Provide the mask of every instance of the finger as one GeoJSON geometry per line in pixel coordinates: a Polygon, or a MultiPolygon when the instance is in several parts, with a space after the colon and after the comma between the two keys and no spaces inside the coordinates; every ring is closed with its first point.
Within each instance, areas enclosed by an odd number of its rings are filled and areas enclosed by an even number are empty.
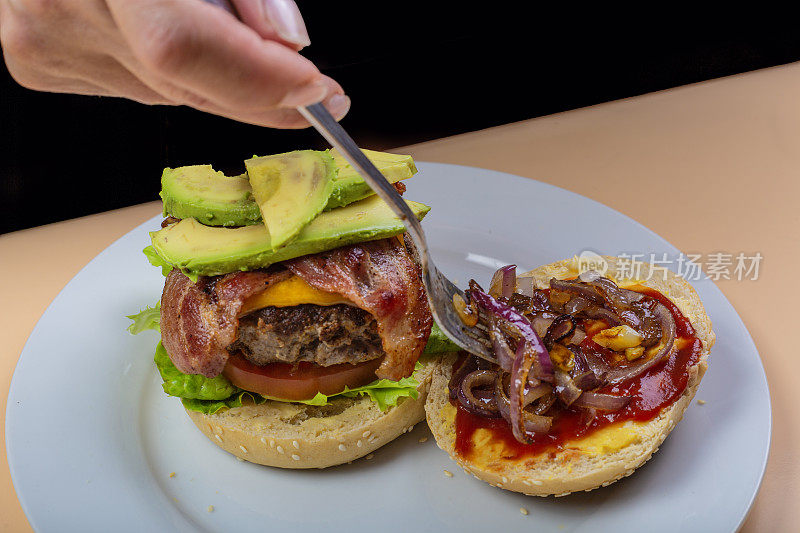
{"type": "MultiPolygon", "coordinates": [[[[302,115],[293,108],[278,108],[254,113],[250,112],[244,113],[222,107],[216,103],[175,84],[164,78],[156,75],[135,63],[127,63],[128,59],[122,59],[123,64],[137,76],[140,80],[154,91],[164,96],[175,103],[187,105],[206,112],[243,122],[261,126],[290,129],[305,128],[310,125],[302,115]]],[[[350,99],[346,97],[340,85],[333,79],[323,76],[329,94],[323,103],[332,115],[338,120],[345,116],[350,106],[350,99]]]]}
{"type": "Polygon", "coordinates": [[[173,84],[210,101],[222,108],[245,114],[262,112],[279,107],[293,107],[318,102],[328,96],[328,85],[321,74],[311,62],[277,42],[265,41],[249,28],[218,8],[195,0],[176,0],[172,2],[149,0],[130,2],[123,0],[108,0],[112,13],[123,34],[127,37],[134,55],[145,67],[173,84]]]}
{"type": "Polygon", "coordinates": [[[261,38],[280,42],[286,46],[298,51],[310,44],[310,39],[303,18],[294,0],[231,0],[243,22],[258,33],[261,38]]]}
{"type": "MultiPolygon", "coordinates": [[[[211,111],[217,114],[221,114],[230,118],[240,121],[263,126],[286,129],[293,129],[306,128],[310,126],[307,120],[295,109],[283,108],[256,114],[241,115],[234,113],[226,112],[222,109],[222,113],[211,111]]],[[[350,98],[341,93],[333,93],[322,103],[337,121],[342,119],[350,109],[350,98]]]]}

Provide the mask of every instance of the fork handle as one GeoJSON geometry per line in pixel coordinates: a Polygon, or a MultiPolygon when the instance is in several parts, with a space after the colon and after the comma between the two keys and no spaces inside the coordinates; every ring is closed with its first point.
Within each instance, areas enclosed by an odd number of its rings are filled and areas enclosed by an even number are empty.
{"type": "Polygon", "coordinates": [[[365,181],[389,206],[405,225],[416,245],[420,250],[420,259],[423,263],[423,271],[427,271],[427,245],[424,233],[417,218],[396,190],[358,147],[354,141],[320,102],[304,107],[298,107],[298,111],[315,127],[331,145],[338,149],[348,162],[356,168],[365,181]]]}

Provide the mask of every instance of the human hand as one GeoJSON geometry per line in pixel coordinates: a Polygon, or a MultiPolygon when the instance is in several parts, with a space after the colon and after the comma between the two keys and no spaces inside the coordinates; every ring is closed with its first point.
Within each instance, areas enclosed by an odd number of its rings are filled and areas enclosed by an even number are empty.
{"type": "Polygon", "coordinates": [[[324,75],[308,60],[297,53],[309,40],[299,11],[292,0],[231,0],[242,21],[220,8],[199,0],[0,0],[0,42],[9,72],[22,86],[41,91],[123,97],[147,104],[185,105],[244,122],[278,128],[301,128],[309,125],[294,108],[324,100],[324,104],[338,120],[345,115],[351,103],[337,82],[324,75]]]}

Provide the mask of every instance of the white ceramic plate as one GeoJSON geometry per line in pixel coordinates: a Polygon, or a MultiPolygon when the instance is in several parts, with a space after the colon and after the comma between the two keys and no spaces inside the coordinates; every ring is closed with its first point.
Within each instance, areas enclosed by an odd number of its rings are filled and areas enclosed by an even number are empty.
{"type": "MultiPolygon", "coordinates": [[[[8,402],[6,430],[8,458],[16,490],[29,520],[37,531],[323,531],[589,531],[734,531],[744,519],[764,473],[770,438],[771,416],[767,384],[759,356],[739,316],[710,280],[694,283],[712,319],[717,336],[709,368],[697,395],[707,404],[693,405],[653,459],[631,477],[604,489],[560,498],[531,498],[493,488],[463,473],[432,441],[417,442],[429,433],[424,423],[376,452],[373,459],[320,471],[287,471],[240,462],[211,443],[194,428],[177,399],[164,396],[152,359],[157,334],[128,335],[125,316],[157,301],[164,281],[159,270],[148,265],[141,251],[160,219],[154,218],[120,239],[91,261],[59,294],[41,318],[24,349],[14,374],[8,402]],[[451,479],[442,474],[445,468],[455,473],[451,479]]],[[[420,174],[408,182],[408,196],[434,207],[424,224],[436,261],[450,277],[462,284],[472,277],[485,283],[497,265],[513,263],[527,269],[589,250],[605,254],[665,252],[674,256],[678,251],[655,234],[625,216],[578,195],[528,179],[481,169],[439,164],[420,164],[420,174]]]]}

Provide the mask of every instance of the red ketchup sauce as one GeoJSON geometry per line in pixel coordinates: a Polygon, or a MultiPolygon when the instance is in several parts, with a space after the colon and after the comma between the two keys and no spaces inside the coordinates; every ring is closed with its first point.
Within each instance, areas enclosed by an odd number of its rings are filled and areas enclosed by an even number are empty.
{"type": "MultiPolygon", "coordinates": [[[[698,362],[702,348],[702,342],[698,339],[690,322],[670,300],[656,290],[641,286],[630,288],[661,302],[671,311],[676,323],[676,347],[666,361],[625,382],[600,388],[596,392],[633,397],[626,407],[618,411],[605,413],[599,412],[591,423],[586,425],[582,411],[568,408],[559,412],[548,434],[533,436],[531,444],[524,444],[515,439],[508,423],[503,418],[486,418],[470,413],[455,400],[456,409],[455,426],[456,433],[455,450],[458,455],[468,459],[472,453],[474,445],[472,437],[476,430],[481,429],[490,431],[494,440],[503,443],[506,451],[505,459],[513,460],[559,450],[565,442],[583,437],[616,422],[631,420],[638,421],[648,421],[656,417],[662,409],[676,401],[686,388],[689,376],[688,369],[698,362]]],[[[588,335],[581,344],[582,349],[603,353],[606,349],[598,345],[588,335]]]]}

